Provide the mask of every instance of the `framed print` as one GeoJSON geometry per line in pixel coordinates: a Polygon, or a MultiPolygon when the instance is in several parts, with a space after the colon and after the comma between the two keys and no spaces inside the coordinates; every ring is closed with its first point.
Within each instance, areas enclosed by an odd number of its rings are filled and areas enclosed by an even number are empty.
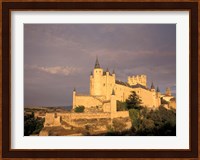
{"type": "Polygon", "coordinates": [[[198,2],[192,2],[50,2],[2,2],[2,68],[2,127],[3,144],[2,153],[4,158],[198,158],[198,2]]]}

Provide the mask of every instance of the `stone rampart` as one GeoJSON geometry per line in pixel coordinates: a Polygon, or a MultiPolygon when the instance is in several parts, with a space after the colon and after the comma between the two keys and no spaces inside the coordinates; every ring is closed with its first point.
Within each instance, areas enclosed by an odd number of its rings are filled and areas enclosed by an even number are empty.
{"type": "Polygon", "coordinates": [[[71,120],[78,119],[95,119],[106,118],[110,118],[110,113],[106,113],[102,112],[103,113],[57,113],[57,115],[62,117],[62,119],[67,119],[71,120]]]}
{"type": "Polygon", "coordinates": [[[87,108],[94,106],[102,106],[102,102],[100,98],[96,98],[92,96],[86,96],[76,95],[75,98],[74,102],[75,101],[74,105],[75,105],[74,107],[83,105],[84,106],[87,108]]]}

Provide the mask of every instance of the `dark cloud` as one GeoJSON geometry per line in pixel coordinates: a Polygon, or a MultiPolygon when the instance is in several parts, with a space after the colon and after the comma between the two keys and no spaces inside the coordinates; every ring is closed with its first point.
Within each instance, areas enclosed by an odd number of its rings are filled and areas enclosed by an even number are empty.
{"type": "Polygon", "coordinates": [[[73,88],[76,87],[77,91],[89,93],[89,76],[94,66],[96,56],[99,56],[100,64],[104,69],[108,67],[112,71],[114,68],[118,79],[126,81],[128,75],[145,74],[148,76],[148,85],[153,81],[163,92],[166,87],[169,87],[175,86],[176,82],[176,24],[24,24],[24,54],[25,74],[24,72],[25,105],[47,105],[51,106],[56,105],[71,105],[73,88]]]}

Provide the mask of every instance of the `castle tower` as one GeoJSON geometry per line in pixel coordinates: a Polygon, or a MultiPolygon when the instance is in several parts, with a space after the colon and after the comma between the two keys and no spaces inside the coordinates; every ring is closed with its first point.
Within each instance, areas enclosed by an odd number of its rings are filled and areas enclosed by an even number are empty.
{"type": "Polygon", "coordinates": [[[73,110],[75,108],[76,104],[76,89],[74,87],[73,94],[73,100],[72,104],[73,110]]]}
{"type": "Polygon", "coordinates": [[[98,59],[98,58],[97,56],[93,72],[93,75],[90,76],[90,94],[94,96],[102,95],[102,82],[103,70],[100,66],[98,59]]]}
{"type": "Polygon", "coordinates": [[[171,90],[168,86],[166,89],[166,91],[165,95],[167,96],[171,96],[171,90]]]}
{"type": "Polygon", "coordinates": [[[110,101],[111,105],[111,113],[115,113],[117,111],[116,98],[114,88],[111,95],[111,103],[110,101]]]}

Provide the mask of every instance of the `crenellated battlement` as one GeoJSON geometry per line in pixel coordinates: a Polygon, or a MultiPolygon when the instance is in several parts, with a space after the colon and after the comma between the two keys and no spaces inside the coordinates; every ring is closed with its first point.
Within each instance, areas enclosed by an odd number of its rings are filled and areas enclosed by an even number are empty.
{"type": "Polygon", "coordinates": [[[147,85],[147,76],[145,75],[137,75],[135,76],[128,76],[128,84],[133,85],[140,84],[146,87],[147,85]]]}

